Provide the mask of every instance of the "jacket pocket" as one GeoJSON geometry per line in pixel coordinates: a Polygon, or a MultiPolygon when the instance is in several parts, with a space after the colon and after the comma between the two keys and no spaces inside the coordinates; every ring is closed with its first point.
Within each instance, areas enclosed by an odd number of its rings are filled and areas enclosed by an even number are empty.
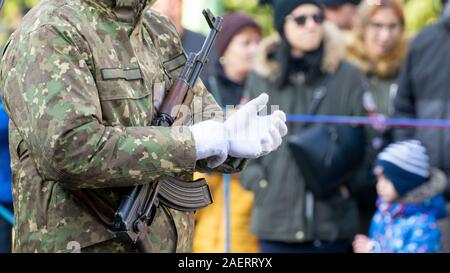
{"type": "Polygon", "coordinates": [[[257,160],[253,161],[240,175],[239,179],[241,184],[243,188],[250,191],[254,193],[254,203],[255,207],[261,207],[264,203],[264,201],[268,191],[269,183],[266,177],[264,167],[258,164],[257,160]]]}
{"type": "Polygon", "coordinates": [[[101,101],[107,101],[127,99],[140,99],[145,97],[151,94],[151,84],[150,88],[146,88],[143,80],[135,80],[129,81],[121,79],[114,79],[112,80],[97,80],[97,85],[99,96],[101,101]]]}
{"type": "Polygon", "coordinates": [[[96,82],[100,100],[102,115],[102,122],[106,125],[115,126],[113,125],[132,126],[150,126],[154,106],[153,108],[152,90],[153,84],[145,84],[143,80],[135,80],[113,79],[111,80],[99,80],[96,82]]]}

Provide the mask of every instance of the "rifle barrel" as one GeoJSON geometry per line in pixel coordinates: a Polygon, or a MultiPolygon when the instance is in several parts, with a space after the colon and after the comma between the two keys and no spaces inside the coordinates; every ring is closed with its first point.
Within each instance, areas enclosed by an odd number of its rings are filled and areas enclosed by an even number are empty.
{"type": "Polygon", "coordinates": [[[216,37],[220,31],[223,23],[223,18],[219,16],[215,18],[214,23],[214,27],[212,28],[205,41],[202,47],[202,48],[198,54],[198,58],[196,62],[193,70],[190,76],[190,78],[188,82],[190,87],[192,88],[194,86],[197,79],[203,68],[203,67],[208,60],[207,60],[213,45],[216,38],[216,37]]]}

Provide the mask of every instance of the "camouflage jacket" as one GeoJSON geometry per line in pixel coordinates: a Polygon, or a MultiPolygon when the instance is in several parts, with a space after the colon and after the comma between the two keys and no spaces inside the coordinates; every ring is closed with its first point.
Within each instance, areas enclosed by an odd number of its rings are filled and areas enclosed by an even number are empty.
{"type": "MultiPolygon", "coordinates": [[[[188,126],[199,117],[206,119],[221,112],[215,100],[199,80],[194,89],[195,96],[191,109],[191,119],[175,128],[151,127],[150,122],[167,89],[179,73],[185,59],[179,57],[183,52],[177,32],[167,18],[148,9],[154,1],[136,0],[44,0],[28,13],[19,29],[12,35],[2,58],[0,85],[5,106],[10,116],[10,148],[13,176],[13,189],[15,212],[15,252],[65,252],[79,247],[83,251],[134,251],[131,247],[120,242],[68,189],[90,188],[116,208],[121,197],[131,186],[151,182],[158,178],[170,176],[192,181],[193,171],[200,170],[207,171],[205,162],[196,160],[195,144],[188,126]]],[[[149,228],[149,235],[157,252],[190,252],[194,225],[193,213],[187,213],[160,206],[153,223],[149,228]]],[[[215,171],[228,172],[240,171],[245,165],[246,160],[230,158],[215,171]]]]}

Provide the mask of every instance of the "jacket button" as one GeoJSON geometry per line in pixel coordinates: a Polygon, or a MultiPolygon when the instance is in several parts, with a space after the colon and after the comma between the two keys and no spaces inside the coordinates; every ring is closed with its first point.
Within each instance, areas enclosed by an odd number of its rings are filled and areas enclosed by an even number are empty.
{"type": "Polygon", "coordinates": [[[267,188],[268,184],[268,181],[264,179],[262,179],[261,181],[260,179],[259,186],[262,188],[267,188]]]}
{"type": "Polygon", "coordinates": [[[304,239],[304,232],[302,231],[298,231],[295,236],[297,238],[295,239],[302,240],[304,239]]]}

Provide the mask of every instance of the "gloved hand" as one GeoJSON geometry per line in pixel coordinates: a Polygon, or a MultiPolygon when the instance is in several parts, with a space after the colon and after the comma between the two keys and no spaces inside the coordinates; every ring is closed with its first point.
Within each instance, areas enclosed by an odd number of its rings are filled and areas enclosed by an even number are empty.
{"type": "Polygon", "coordinates": [[[196,159],[198,160],[207,159],[207,164],[209,168],[215,168],[221,165],[226,160],[228,156],[229,144],[226,138],[226,134],[224,124],[213,120],[208,120],[196,124],[191,127],[191,132],[192,132],[196,147],[196,159]]]}
{"type": "Polygon", "coordinates": [[[242,107],[223,123],[211,120],[198,123],[192,126],[191,129],[196,145],[197,160],[207,159],[208,167],[215,168],[219,166],[227,159],[228,155],[239,158],[257,158],[267,154],[277,149],[282,142],[282,137],[287,134],[286,117],[282,111],[277,110],[273,114],[266,116],[258,116],[258,112],[267,105],[269,98],[267,94],[262,94],[242,107]]]}
{"type": "Polygon", "coordinates": [[[267,154],[277,149],[282,144],[282,138],[286,135],[288,130],[286,124],[286,115],[280,110],[275,111],[272,115],[260,116],[258,114],[267,104],[270,97],[264,93],[246,104],[225,121],[225,126],[229,143],[229,148],[228,155],[239,158],[257,158],[267,154]]]}

